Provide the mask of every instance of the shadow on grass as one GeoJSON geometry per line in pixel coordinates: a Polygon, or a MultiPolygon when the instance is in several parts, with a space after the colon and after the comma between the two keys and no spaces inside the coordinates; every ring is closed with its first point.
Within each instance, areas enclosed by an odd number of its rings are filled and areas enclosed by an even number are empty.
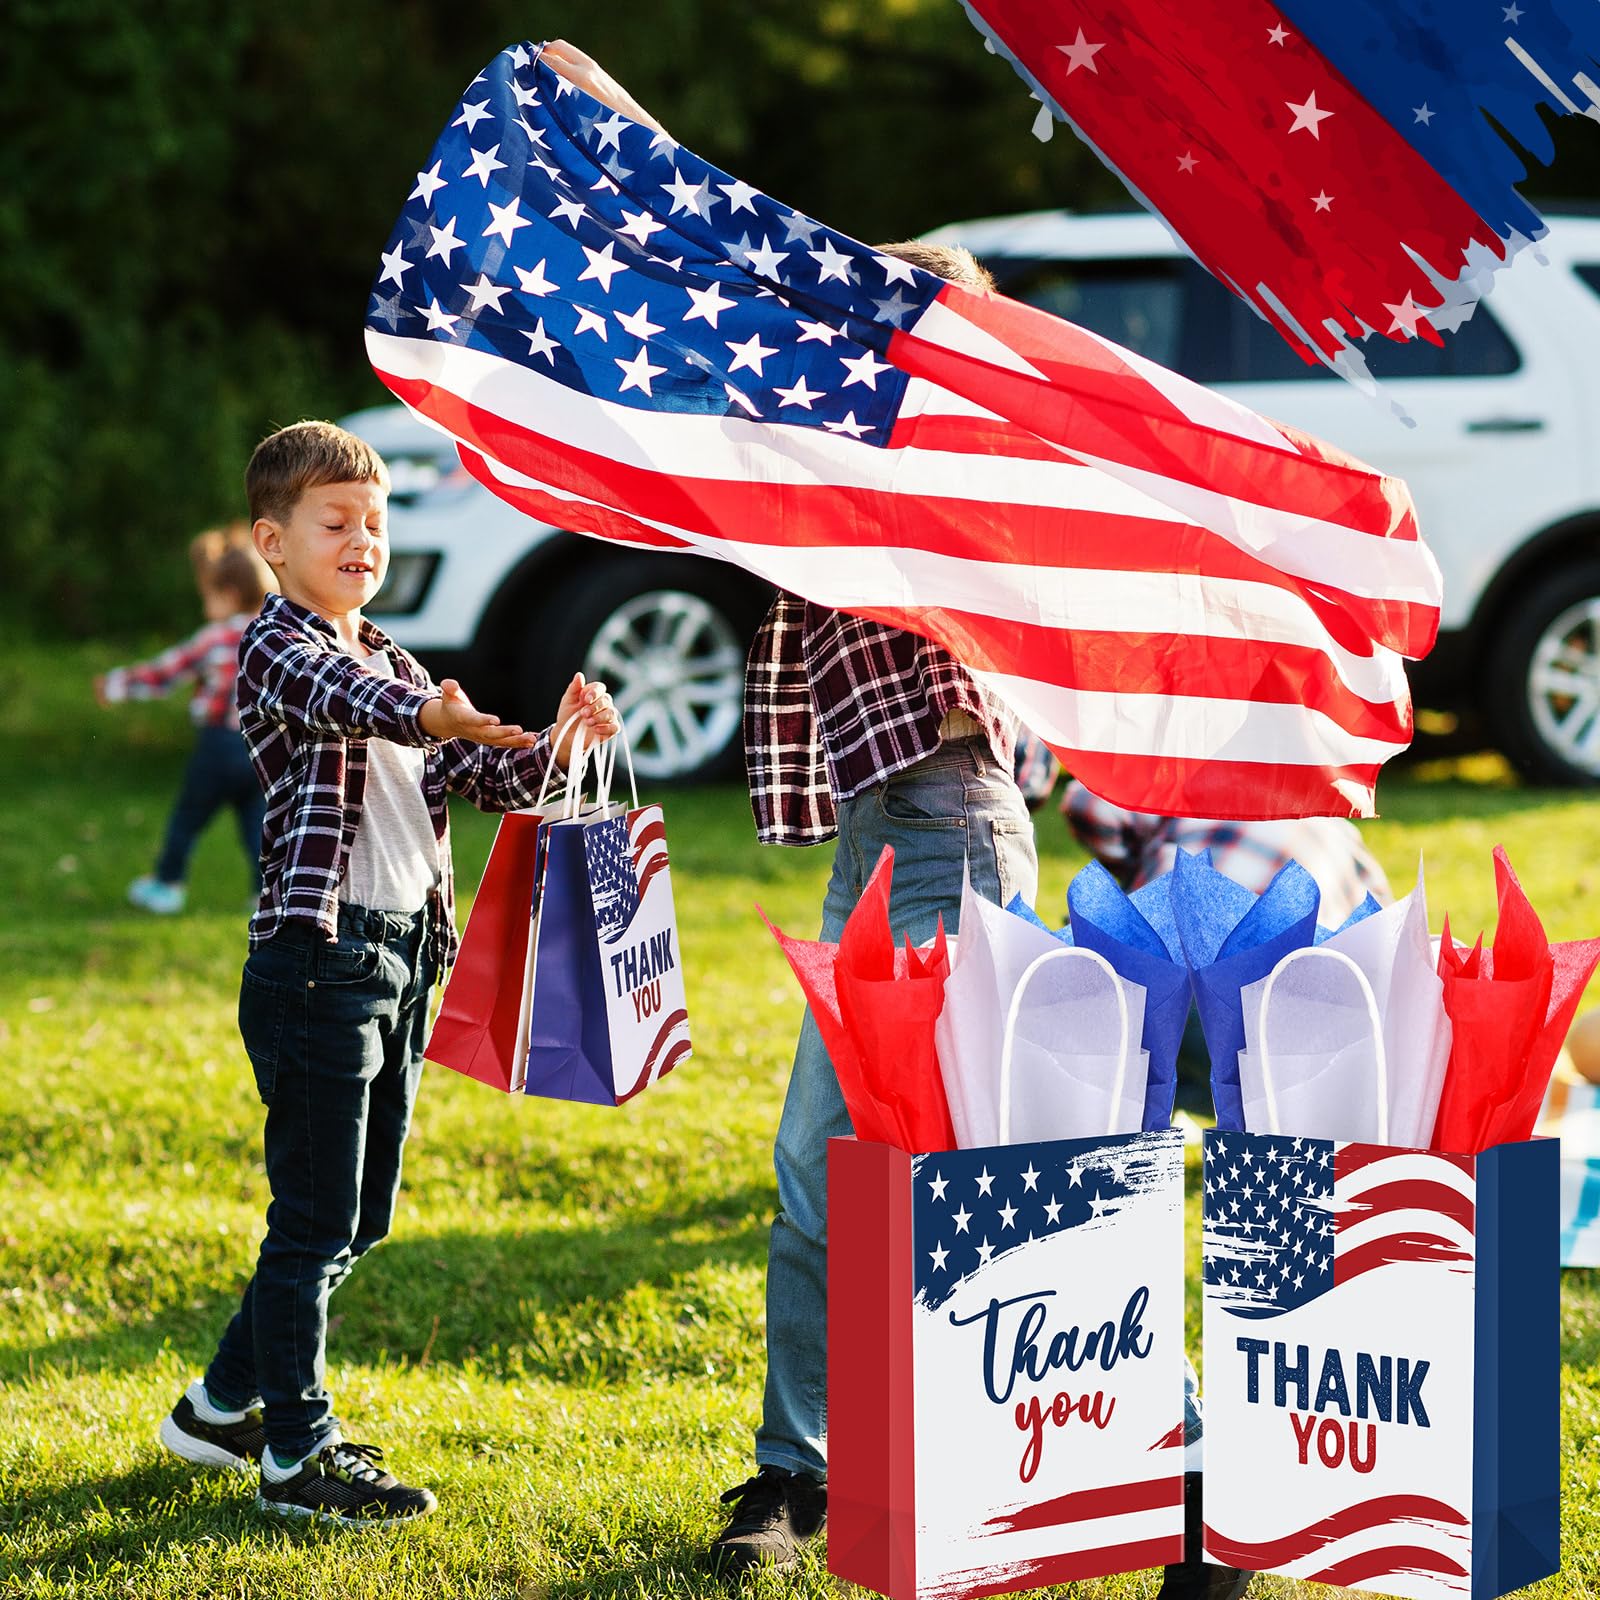
{"type": "MultiPolygon", "coordinates": [[[[651,1372],[703,1371],[704,1347],[748,1336],[742,1305],[724,1312],[705,1307],[703,1289],[684,1283],[704,1268],[764,1267],[772,1193],[764,1184],[712,1196],[702,1205],[587,1226],[548,1227],[517,1234],[458,1232],[391,1239],[366,1258],[330,1306],[329,1363],[380,1359],[437,1365],[476,1361],[489,1372],[515,1372],[586,1383],[623,1382],[651,1372]]],[[[20,1380],[39,1368],[137,1370],[170,1348],[189,1353],[200,1371],[238,1303],[236,1290],[218,1291],[140,1322],[13,1348],[0,1356],[0,1376],[20,1380]]]]}
{"type": "Polygon", "coordinates": [[[254,1505],[257,1478],[248,1472],[216,1472],[197,1475],[194,1466],[170,1456],[161,1456],[120,1472],[50,1483],[32,1492],[9,1488],[0,1511],[0,1534],[26,1538],[28,1563],[45,1571],[56,1570],[59,1562],[81,1570],[121,1559],[139,1567],[162,1549],[224,1538],[239,1540],[268,1531],[254,1505]]]}

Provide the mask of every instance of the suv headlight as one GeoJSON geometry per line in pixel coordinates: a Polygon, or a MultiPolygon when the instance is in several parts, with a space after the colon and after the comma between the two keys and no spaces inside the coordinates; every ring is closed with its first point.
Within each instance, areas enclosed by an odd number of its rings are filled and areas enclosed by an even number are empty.
{"type": "Polygon", "coordinates": [[[381,588],[365,608],[371,612],[386,615],[406,615],[420,610],[440,560],[437,552],[396,552],[391,555],[389,567],[381,588]]]}

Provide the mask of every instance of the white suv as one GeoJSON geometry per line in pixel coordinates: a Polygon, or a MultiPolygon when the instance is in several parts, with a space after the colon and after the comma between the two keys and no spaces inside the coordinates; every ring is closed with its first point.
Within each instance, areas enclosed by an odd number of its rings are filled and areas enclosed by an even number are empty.
{"type": "MultiPolygon", "coordinates": [[[[1408,480],[1446,581],[1439,645],[1411,674],[1419,704],[1480,714],[1495,741],[1530,779],[1566,783],[1600,783],[1600,219],[1553,218],[1542,263],[1529,254],[1501,276],[1490,299],[1442,346],[1367,341],[1368,362],[1416,424],[1411,428],[1321,367],[1307,367],[1266,324],[1185,255],[1150,215],[1080,216],[1054,211],[949,225],[929,237],[967,245],[991,268],[1005,293],[1044,307],[1408,480]]],[[[609,681],[628,719],[642,773],[656,780],[698,776],[737,762],[743,652],[766,601],[762,586],[723,564],[690,557],[625,554],[531,522],[492,498],[456,467],[449,443],[394,406],[348,419],[389,459],[395,474],[391,577],[372,609],[402,642],[475,684],[490,680],[512,715],[539,715],[575,663],[609,681]]]]}

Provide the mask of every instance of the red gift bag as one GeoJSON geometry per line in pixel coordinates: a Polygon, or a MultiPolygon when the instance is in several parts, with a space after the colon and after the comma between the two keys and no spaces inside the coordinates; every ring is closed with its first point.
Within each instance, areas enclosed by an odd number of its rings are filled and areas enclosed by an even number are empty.
{"type": "Polygon", "coordinates": [[[506,1092],[519,1093],[525,1085],[527,1020],[523,1011],[541,832],[549,818],[534,812],[503,814],[425,1052],[427,1059],[506,1092]]]}

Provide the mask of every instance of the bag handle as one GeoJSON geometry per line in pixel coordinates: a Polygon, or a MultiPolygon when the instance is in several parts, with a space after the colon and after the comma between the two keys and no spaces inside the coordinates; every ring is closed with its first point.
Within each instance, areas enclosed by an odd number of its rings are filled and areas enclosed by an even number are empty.
{"type": "Polygon", "coordinates": [[[1389,1144],[1388,1072],[1382,1024],[1371,985],[1362,969],[1344,952],[1318,947],[1308,947],[1290,952],[1274,967],[1263,987],[1258,1014],[1259,1055],[1269,1123],[1268,1133],[1280,1134],[1277,1096],[1272,1077],[1266,1023],[1267,1009],[1279,976],[1290,966],[1303,959],[1333,960],[1346,966],[1356,976],[1372,1027],[1378,1095],[1378,1144],[1389,1144]]]}
{"type": "Polygon", "coordinates": [[[1109,978],[1117,1001],[1119,1020],[1119,1040],[1118,1061],[1106,1131],[1108,1135],[1116,1133],[1116,1121],[1125,1089],[1130,1047],[1130,1020],[1126,993],[1111,964],[1098,952],[1080,947],[1063,947],[1037,956],[1024,971],[1011,998],[1002,1036],[998,1125],[999,1142],[1003,1145],[1011,1144],[1012,1072],[1016,1029],[1023,995],[1037,972],[1046,964],[1065,959],[1086,959],[1103,969],[1109,978]]]}
{"type": "Polygon", "coordinates": [[[594,747],[593,755],[597,786],[597,802],[609,817],[611,806],[610,794],[617,758],[617,746],[621,745],[625,759],[633,810],[638,810],[640,805],[632,757],[625,722],[619,717],[618,732],[612,739],[594,747]]]}
{"type": "Polygon", "coordinates": [[[576,749],[569,757],[569,768],[563,773],[554,758],[554,752],[567,730],[580,721],[577,714],[567,719],[554,734],[551,741],[551,754],[535,805],[535,810],[543,810],[549,793],[552,776],[561,772],[563,790],[569,790],[575,787],[573,774],[571,770],[576,749]]]}

